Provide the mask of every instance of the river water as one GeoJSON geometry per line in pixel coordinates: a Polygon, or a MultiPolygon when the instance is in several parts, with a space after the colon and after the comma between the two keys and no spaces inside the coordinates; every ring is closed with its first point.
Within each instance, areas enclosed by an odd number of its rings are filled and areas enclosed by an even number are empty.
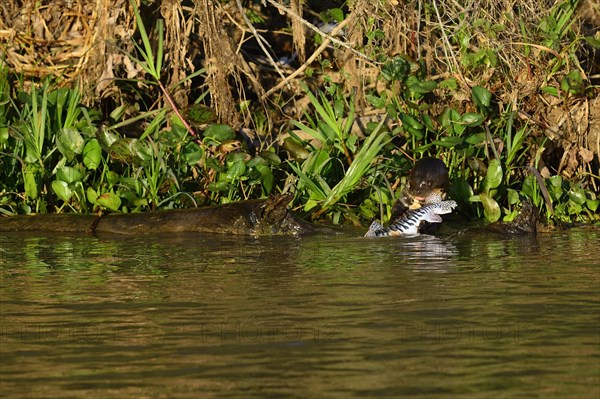
{"type": "Polygon", "coordinates": [[[541,234],[536,238],[502,239],[478,236],[363,239],[349,235],[295,238],[255,238],[189,234],[139,237],[0,234],[0,397],[11,398],[260,398],[307,397],[483,398],[597,398],[600,393],[600,230],[584,228],[541,234]]]}

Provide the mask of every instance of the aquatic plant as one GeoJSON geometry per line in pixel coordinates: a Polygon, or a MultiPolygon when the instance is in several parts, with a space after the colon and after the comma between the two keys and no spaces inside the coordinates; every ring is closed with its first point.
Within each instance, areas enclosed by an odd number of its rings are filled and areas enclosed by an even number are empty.
{"type": "MultiPolygon", "coordinates": [[[[590,16],[576,11],[587,1],[561,1],[548,8],[541,2],[518,1],[510,5],[490,0],[471,8],[470,2],[333,2],[330,9],[313,12],[309,3],[281,4],[277,2],[201,2],[194,10],[179,2],[170,9],[127,0],[114,3],[129,20],[114,19],[121,24],[114,46],[81,47],[79,54],[89,54],[74,68],[72,54],[64,57],[65,33],[77,38],[79,30],[107,31],[100,18],[83,25],[71,18],[66,28],[49,19],[42,29],[27,28],[31,39],[6,43],[0,62],[0,212],[7,214],[37,212],[91,212],[102,209],[123,212],[184,207],[265,196],[275,191],[295,191],[294,206],[315,218],[362,223],[376,216],[385,222],[413,163],[423,156],[438,156],[450,167],[451,194],[463,215],[490,221],[515,217],[523,200],[531,200],[551,222],[598,221],[598,154],[588,141],[598,102],[597,65],[598,37],[586,28],[590,16]],[[17,64],[37,51],[45,52],[33,69],[17,64]],[[95,48],[107,55],[107,65],[91,65],[95,48]],[[298,52],[297,60],[280,42],[288,39],[298,52]],[[43,49],[23,47],[38,40],[49,44],[43,49]],[[201,49],[189,45],[192,37],[200,37],[201,49]],[[318,14],[325,26],[304,18],[318,14]]],[[[50,16],[48,9],[35,6],[39,16],[50,16]]]]}
{"type": "Polygon", "coordinates": [[[336,99],[331,104],[326,94],[321,92],[318,97],[305,89],[315,111],[315,117],[305,116],[310,126],[295,120],[290,123],[316,141],[313,143],[301,141],[296,134],[291,133],[297,143],[304,145],[312,151],[302,162],[290,161],[290,166],[298,180],[297,189],[300,199],[304,204],[303,209],[309,211],[316,207],[312,217],[317,218],[330,211],[334,220],[339,221],[345,205],[339,202],[346,200],[348,195],[354,191],[366,189],[360,182],[368,179],[367,174],[375,172],[374,163],[381,154],[382,149],[389,142],[390,137],[384,126],[385,118],[362,140],[357,133],[352,131],[354,123],[354,97],[347,100],[339,96],[339,90],[332,90],[336,99]]]}

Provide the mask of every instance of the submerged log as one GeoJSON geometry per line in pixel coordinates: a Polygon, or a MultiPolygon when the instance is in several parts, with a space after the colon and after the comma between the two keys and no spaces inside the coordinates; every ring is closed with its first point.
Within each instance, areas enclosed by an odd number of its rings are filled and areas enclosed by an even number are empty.
{"type": "Polygon", "coordinates": [[[530,201],[524,201],[522,207],[521,211],[513,221],[509,222],[498,221],[483,227],[474,227],[461,230],[451,235],[452,238],[465,236],[470,237],[481,237],[488,236],[501,238],[518,237],[535,237],[537,233],[539,214],[538,210],[530,201]]]}
{"type": "Polygon", "coordinates": [[[67,214],[46,214],[28,215],[0,218],[0,232],[9,232],[26,231],[100,234],[105,233],[133,235],[185,232],[218,233],[238,235],[304,235],[316,233],[335,233],[335,229],[306,222],[293,215],[286,207],[293,197],[285,194],[272,197],[265,200],[248,200],[218,206],[144,213],[110,214],[102,216],[67,214]]]}

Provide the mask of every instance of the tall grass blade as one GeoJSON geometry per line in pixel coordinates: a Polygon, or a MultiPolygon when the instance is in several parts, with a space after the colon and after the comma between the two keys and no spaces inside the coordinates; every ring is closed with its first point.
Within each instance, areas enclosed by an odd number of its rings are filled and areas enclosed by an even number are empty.
{"type": "MultiPolygon", "coordinates": [[[[144,48],[145,49],[141,49],[136,43],[136,46],[140,52],[146,64],[139,62],[139,66],[140,64],[146,72],[153,76],[156,80],[160,80],[160,69],[157,69],[157,65],[155,63],[151,44],[150,40],[145,28],[143,21],[136,4],[133,0],[130,0],[130,3],[134,11],[136,22],[144,48]]],[[[162,47],[161,50],[162,53],[162,47]]]]}
{"type": "Polygon", "coordinates": [[[332,189],[322,206],[322,210],[325,210],[337,202],[345,195],[352,191],[367,171],[385,144],[390,140],[390,136],[386,133],[379,133],[386,120],[384,117],[373,133],[365,140],[351,165],[347,170],[343,178],[332,189]]]}
{"type": "Polygon", "coordinates": [[[300,179],[300,183],[306,186],[312,198],[318,200],[325,200],[327,197],[327,195],[320,186],[315,183],[311,178],[306,175],[298,165],[291,163],[290,165],[299,178],[300,179]],[[317,198],[313,198],[316,193],[317,198]]]}
{"type": "Polygon", "coordinates": [[[164,21],[161,19],[157,19],[158,38],[157,51],[155,64],[156,72],[160,78],[160,72],[162,69],[163,54],[164,50],[163,44],[164,40],[164,21]]]}

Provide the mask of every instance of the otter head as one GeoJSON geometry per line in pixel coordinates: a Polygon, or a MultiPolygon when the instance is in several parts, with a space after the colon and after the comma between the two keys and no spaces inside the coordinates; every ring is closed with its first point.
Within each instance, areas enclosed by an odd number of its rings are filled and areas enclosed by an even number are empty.
{"type": "Polygon", "coordinates": [[[425,157],[418,161],[410,172],[409,177],[408,185],[402,194],[401,201],[410,209],[416,209],[427,203],[439,202],[445,198],[447,194],[449,183],[449,173],[447,168],[443,161],[430,157],[425,157]]]}

